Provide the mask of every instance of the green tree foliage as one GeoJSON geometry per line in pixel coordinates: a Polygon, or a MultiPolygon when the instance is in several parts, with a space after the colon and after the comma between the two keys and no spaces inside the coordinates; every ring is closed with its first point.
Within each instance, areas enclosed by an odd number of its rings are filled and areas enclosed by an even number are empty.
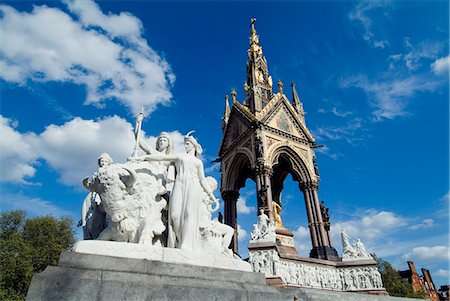
{"type": "Polygon", "coordinates": [[[72,219],[66,217],[58,219],[52,216],[27,218],[24,211],[17,210],[0,214],[0,300],[24,300],[27,291],[32,277],[36,273],[43,271],[49,265],[56,265],[60,254],[75,243],[72,219]]]}
{"type": "Polygon", "coordinates": [[[386,290],[390,296],[400,297],[419,298],[424,298],[424,292],[414,292],[412,287],[410,283],[405,279],[401,279],[399,272],[394,269],[390,263],[386,261],[381,258],[378,258],[375,254],[371,254],[377,262],[378,268],[381,274],[383,284],[386,290]]]}

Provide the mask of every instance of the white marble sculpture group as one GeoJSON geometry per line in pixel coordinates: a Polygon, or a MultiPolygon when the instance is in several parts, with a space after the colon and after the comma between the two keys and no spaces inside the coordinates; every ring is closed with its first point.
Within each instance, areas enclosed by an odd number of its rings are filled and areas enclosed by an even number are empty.
{"type": "Polygon", "coordinates": [[[275,242],[276,238],[275,228],[276,228],[274,221],[271,219],[265,214],[263,209],[260,209],[260,213],[258,216],[258,222],[255,224],[253,224],[253,230],[251,233],[251,242],[258,241],[270,241],[275,242]]]}
{"type": "Polygon", "coordinates": [[[111,157],[105,153],[98,158],[99,167],[92,177],[83,179],[83,186],[90,191],[83,204],[82,211],[82,218],[79,225],[83,227],[85,239],[90,239],[140,244],[149,246],[174,248],[193,251],[200,250],[211,250],[215,252],[232,256],[233,254],[229,247],[234,231],[231,227],[212,219],[212,213],[219,208],[219,203],[213,193],[217,188],[217,181],[211,177],[205,177],[202,161],[198,158],[202,152],[202,147],[190,133],[184,137],[185,154],[172,154],[172,142],[170,136],[164,131],[158,136],[155,149],[139,140],[141,116],[137,121],[136,145],[134,154],[123,164],[114,163],[111,157]],[[139,147],[147,154],[139,157],[136,152],[139,147]]]}
{"type": "Polygon", "coordinates": [[[342,261],[358,260],[373,259],[373,257],[367,252],[363,243],[362,243],[360,239],[356,239],[358,240],[352,244],[350,242],[351,238],[346,234],[345,229],[342,229],[341,234],[343,252],[342,261]]]}

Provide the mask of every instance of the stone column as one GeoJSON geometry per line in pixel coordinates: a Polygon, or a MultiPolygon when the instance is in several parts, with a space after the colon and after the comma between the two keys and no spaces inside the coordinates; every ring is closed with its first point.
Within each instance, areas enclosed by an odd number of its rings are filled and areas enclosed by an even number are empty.
{"type": "Polygon", "coordinates": [[[324,247],[328,246],[328,242],[326,237],[325,230],[319,203],[318,197],[318,193],[317,191],[318,187],[317,183],[314,183],[312,187],[312,192],[314,200],[313,202],[315,207],[315,210],[317,214],[317,220],[319,228],[321,238],[322,246],[324,247]]]}
{"type": "Polygon", "coordinates": [[[304,185],[300,185],[300,190],[303,192],[304,196],[306,211],[307,211],[308,225],[310,232],[311,239],[312,243],[312,247],[315,248],[319,246],[318,244],[317,233],[316,235],[314,216],[312,211],[311,202],[309,191],[304,185]]]}
{"type": "Polygon", "coordinates": [[[231,190],[229,191],[222,191],[221,195],[224,202],[224,223],[230,225],[234,230],[234,234],[233,239],[231,243],[231,247],[234,252],[238,254],[238,235],[237,216],[237,212],[236,205],[239,195],[238,191],[231,190]]]}

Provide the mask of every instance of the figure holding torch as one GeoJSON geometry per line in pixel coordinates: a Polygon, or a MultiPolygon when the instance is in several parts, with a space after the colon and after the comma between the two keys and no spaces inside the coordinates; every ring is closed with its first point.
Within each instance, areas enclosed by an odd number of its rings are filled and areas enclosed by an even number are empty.
{"type": "Polygon", "coordinates": [[[140,148],[140,137],[141,127],[144,116],[143,107],[142,107],[140,112],[138,116],[136,121],[135,130],[134,135],[135,133],[135,143],[134,150],[132,156],[132,158],[137,158],[139,157],[138,152],[140,148]]]}

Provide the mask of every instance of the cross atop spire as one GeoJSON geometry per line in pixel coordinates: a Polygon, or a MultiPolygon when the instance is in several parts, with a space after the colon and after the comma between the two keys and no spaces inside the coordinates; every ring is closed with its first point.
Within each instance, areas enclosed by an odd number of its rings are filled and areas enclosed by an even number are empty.
{"type": "Polygon", "coordinates": [[[249,108],[251,112],[255,113],[261,111],[264,106],[268,103],[272,95],[272,80],[268,73],[267,62],[263,55],[262,48],[259,43],[259,37],[256,32],[255,25],[256,19],[252,18],[250,23],[251,31],[249,39],[250,43],[250,46],[248,50],[247,73],[247,79],[244,85],[244,88],[246,92],[246,98],[244,102],[249,108]]]}
{"type": "Polygon", "coordinates": [[[250,47],[249,51],[251,50],[254,52],[261,52],[262,55],[262,49],[259,49],[262,47],[259,47],[259,38],[257,34],[256,33],[255,26],[256,18],[252,18],[250,23],[251,31],[250,37],[249,37],[251,49],[250,47]]]}
{"type": "Polygon", "coordinates": [[[255,32],[254,23],[256,22],[256,18],[252,18],[251,21],[250,26],[253,32],[254,30],[255,32]]]}

